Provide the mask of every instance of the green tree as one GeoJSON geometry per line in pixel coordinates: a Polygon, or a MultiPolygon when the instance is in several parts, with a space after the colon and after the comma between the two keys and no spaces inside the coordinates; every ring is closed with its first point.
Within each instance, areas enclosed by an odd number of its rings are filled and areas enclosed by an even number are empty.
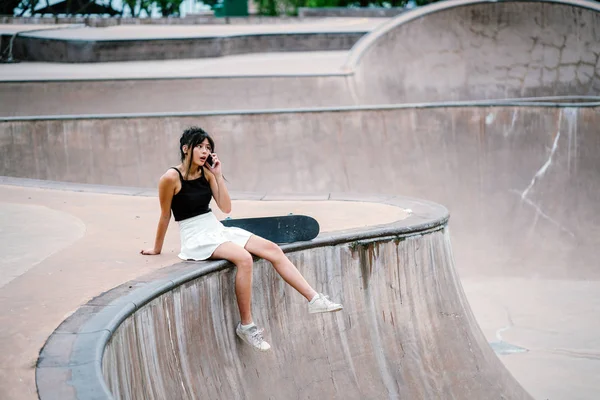
{"type": "Polygon", "coordinates": [[[219,4],[219,0],[197,0],[197,2],[200,2],[206,5],[211,7],[211,10],[217,4],[219,4]]]}
{"type": "Polygon", "coordinates": [[[275,16],[279,15],[280,1],[276,0],[256,0],[258,14],[266,16],[275,16]]]}
{"type": "MultiPolygon", "coordinates": [[[[316,8],[329,7],[346,7],[350,6],[367,7],[382,7],[386,6],[397,7],[404,7],[408,2],[408,0],[255,0],[260,15],[269,15],[274,16],[283,13],[290,15],[297,15],[299,7],[305,7],[316,8]]],[[[438,0],[419,0],[433,2],[438,0]]]]}
{"type": "Polygon", "coordinates": [[[156,0],[155,2],[159,9],[163,17],[174,15],[179,15],[180,7],[184,0],[156,0]]]}
{"type": "Polygon", "coordinates": [[[121,14],[125,14],[126,6],[129,10],[132,17],[137,17],[139,13],[139,10],[137,6],[138,4],[138,0],[123,0],[123,8],[121,12],[121,14]]]}
{"type": "Polygon", "coordinates": [[[14,14],[15,10],[19,5],[21,2],[21,0],[1,0],[0,3],[0,15],[10,15],[12,16],[14,14]]]}
{"type": "Polygon", "coordinates": [[[153,5],[155,1],[153,0],[123,0],[123,9],[121,10],[121,14],[125,13],[126,9],[129,9],[131,16],[136,17],[140,17],[143,11],[149,18],[151,16],[152,10],[153,5]]]}
{"type": "Polygon", "coordinates": [[[148,17],[150,17],[152,12],[152,8],[154,4],[154,0],[140,0],[140,10],[145,12],[148,17]]]}
{"type": "Polygon", "coordinates": [[[21,0],[13,2],[9,0],[0,0],[0,15],[15,15],[22,16],[28,12],[33,15],[33,12],[37,7],[41,0],[21,0]],[[13,8],[9,10],[10,6],[13,8]]]}

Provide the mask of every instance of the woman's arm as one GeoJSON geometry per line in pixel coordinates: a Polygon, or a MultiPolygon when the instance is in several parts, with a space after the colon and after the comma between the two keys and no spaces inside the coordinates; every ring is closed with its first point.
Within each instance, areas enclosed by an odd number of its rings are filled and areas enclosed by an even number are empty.
{"type": "Polygon", "coordinates": [[[176,171],[170,170],[163,175],[159,181],[158,189],[161,212],[156,233],[154,247],[150,249],[142,250],[140,254],[149,255],[156,255],[161,253],[165,237],[171,217],[171,204],[177,182],[179,178],[176,171]]]}
{"type": "Polygon", "coordinates": [[[213,166],[211,167],[207,166],[207,175],[213,196],[220,210],[227,214],[231,212],[231,201],[221,170],[221,163],[214,152],[212,155],[213,161],[213,166]]]}

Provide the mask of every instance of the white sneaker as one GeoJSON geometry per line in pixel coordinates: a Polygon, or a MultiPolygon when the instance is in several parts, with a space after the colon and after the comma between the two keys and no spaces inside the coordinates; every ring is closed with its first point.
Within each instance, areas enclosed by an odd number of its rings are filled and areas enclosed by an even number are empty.
{"type": "Polygon", "coordinates": [[[335,312],[343,309],[343,305],[335,303],[329,300],[329,297],[323,294],[319,293],[313,300],[309,302],[308,306],[309,310],[309,313],[314,313],[335,312]]]}
{"type": "Polygon", "coordinates": [[[243,329],[240,322],[236,328],[236,335],[246,343],[250,345],[255,349],[261,351],[268,351],[271,347],[263,338],[262,334],[264,330],[259,328],[255,325],[247,329],[243,329]]]}

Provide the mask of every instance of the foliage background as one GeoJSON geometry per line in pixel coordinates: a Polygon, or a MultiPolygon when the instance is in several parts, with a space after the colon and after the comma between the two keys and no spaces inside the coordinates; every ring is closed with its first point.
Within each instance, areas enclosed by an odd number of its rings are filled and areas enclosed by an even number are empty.
{"type": "MultiPolygon", "coordinates": [[[[253,0],[257,7],[258,14],[264,16],[297,15],[298,8],[303,7],[319,8],[324,7],[382,7],[386,8],[395,7],[419,6],[434,2],[439,0],[306,0],[253,0]]],[[[121,0],[120,4],[115,4],[115,0],[83,0],[114,8],[122,15],[138,17],[152,16],[152,10],[158,10],[162,16],[176,16],[180,14],[180,8],[184,0],[121,0]]],[[[35,14],[35,10],[50,5],[50,0],[0,0],[0,15],[12,15],[19,16],[35,14]]],[[[211,8],[223,0],[196,0],[197,2],[211,8]]],[[[64,0],[72,3],[71,9],[76,8],[74,0],[64,0]]]]}

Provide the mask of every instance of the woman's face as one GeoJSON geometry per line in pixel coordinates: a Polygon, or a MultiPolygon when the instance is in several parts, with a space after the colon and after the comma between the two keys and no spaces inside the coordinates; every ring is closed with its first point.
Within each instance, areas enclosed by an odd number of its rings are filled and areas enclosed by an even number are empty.
{"type": "Polygon", "coordinates": [[[192,154],[193,158],[192,162],[196,165],[201,166],[205,165],[207,157],[212,153],[212,149],[208,139],[204,139],[201,143],[194,148],[192,154]]]}

